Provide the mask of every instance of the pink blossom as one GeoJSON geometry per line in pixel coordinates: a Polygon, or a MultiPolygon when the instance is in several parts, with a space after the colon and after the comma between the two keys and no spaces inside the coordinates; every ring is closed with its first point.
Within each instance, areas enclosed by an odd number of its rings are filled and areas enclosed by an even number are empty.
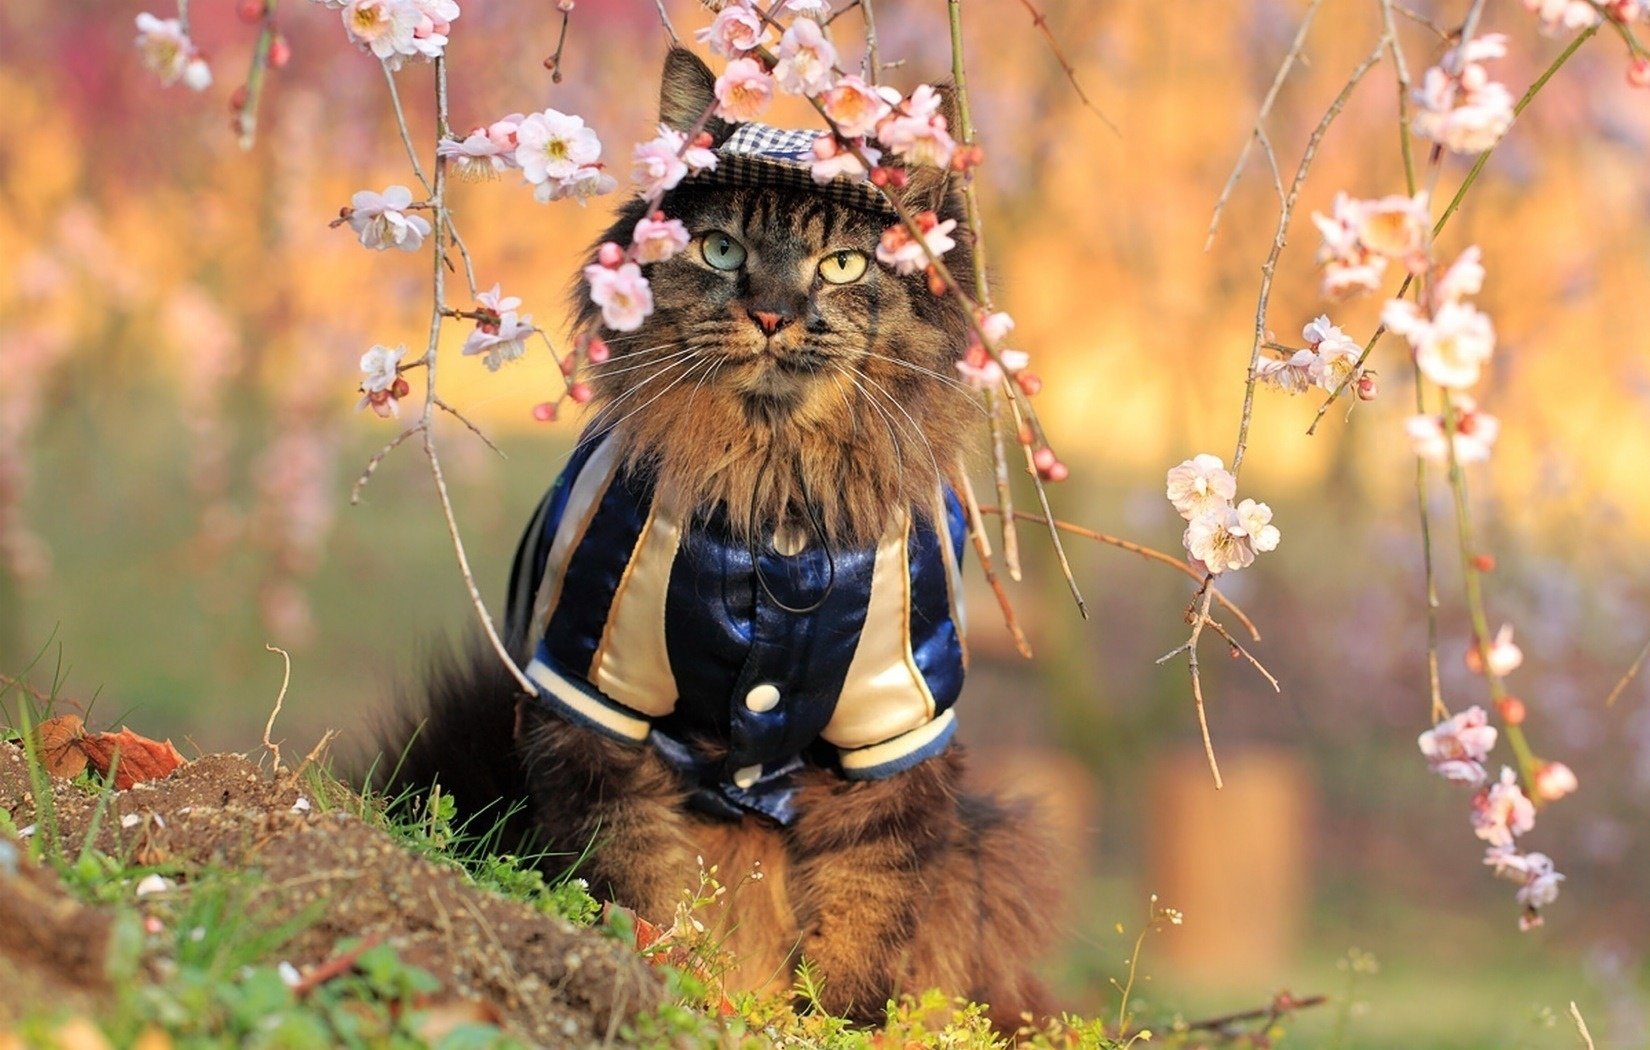
{"type": "MultiPolygon", "coordinates": [[[[490,371],[498,371],[503,364],[522,357],[526,350],[526,340],[538,331],[529,315],[518,315],[514,309],[507,308],[500,313],[498,324],[478,325],[467,339],[462,350],[463,355],[485,355],[484,363],[490,371]]],[[[512,297],[504,301],[519,304],[519,300],[512,297]]]]}
{"type": "Polygon", "coordinates": [[[501,314],[507,311],[518,309],[523,301],[517,296],[502,296],[500,284],[496,283],[492,288],[476,295],[477,302],[486,309],[496,314],[501,314]]]}
{"type": "Polygon", "coordinates": [[[464,179],[490,179],[511,168],[520,167],[515,155],[519,145],[517,134],[518,128],[524,117],[520,114],[512,114],[490,124],[473,129],[463,140],[445,139],[438,144],[437,154],[450,160],[453,172],[464,179]]]}
{"type": "Polygon", "coordinates": [[[1466,389],[1479,380],[1483,365],[1493,353],[1496,343],[1494,328],[1489,317],[1470,304],[1455,302],[1444,303],[1430,319],[1408,300],[1391,300],[1382,310],[1382,322],[1392,331],[1407,338],[1413,348],[1418,368],[1433,382],[1452,390],[1466,389]]]}
{"type": "Polygon", "coordinates": [[[614,269],[597,264],[587,265],[584,270],[591,301],[600,307],[604,323],[609,329],[622,332],[636,330],[652,312],[654,303],[649,284],[636,263],[627,262],[614,269]]]}
{"type": "Polygon", "coordinates": [[[361,358],[360,365],[363,375],[359,388],[363,395],[357,406],[358,410],[371,407],[376,414],[383,418],[399,415],[399,398],[408,394],[409,384],[399,375],[398,366],[405,353],[405,346],[399,346],[393,349],[376,344],[361,358]]]}
{"type": "Polygon", "coordinates": [[[1601,18],[1598,8],[1588,0],[1523,0],[1523,6],[1537,17],[1546,33],[1555,35],[1569,31],[1587,28],[1598,23],[1601,18]]]}
{"type": "Polygon", "coordinates": [[[1485,270],[1481,262],[1481,251],[1475,244],[1463,250],[1453,263],[1440,274],[1436,274],[1428,291],[1428,300],[1435,308],[1453,302],[1459,302],[1467,296],[1478,294],[1482,288],[1485,276],[1485,270]]]}
{"type": "Polygon", "coordinates": [[[1255,552],[1268,552],[1275,549],[1280,541],[1281,535],[1277,527],[1271,524],[1272,512],[1269,505],[1245,498],[1233,510],[1233,516],[1227,527],[1234,536],[1246,538],[1255,552]]]}
{"type": "Polygon", "coordinates": [[[941,100],[937,91],[928,84],[918,86],[904,103],[878,124],[877,136],[894,156],[900,157],[909,165],[927,165],[944,168],[950,164],[957,145],[948,133],[946,118],[938,112],[941,100]]]}
{"type": "Polygon", "coordinates": [[[838,177],[861,178],[869,174],[855,152],[856,148],[873,166],[881,159],[881,152],[870,146],[863,140],[857,140],[850,148],[839,143],[834,135],[826,134],[818,137],[814,142],[813,151],[815,158],[811,166],[811,175],[814,183],[822,185],[838,177]]]}
{"type": "Polygon", "coordinates": [[[1310,366],[1310,379],[1324,390],[1333,394],[1346,381],[1357,373],[1357,362],[1362,352],[1361,347],[1325,315],[1321,315],[1303,327],[1303,337],[1315,354],[1310,366]]]}
{"type": "Polygon", "coordinates": [[[1519,787],[1516,775],[1511,768],[1503,766],[1499,780],[1479,790],[1472,800],[1471,821],[1476,835],[1493,846],[1511,847],[1515,837],[1533,829],[1535,815],[1534,806],[1519,787]]]}
{"type": "Polygon", "coordinates": [[[782,88],[789,92],[811,96],[818,94],[831,86],[837,56],[834,47],[825,39],[819,24],[811,19],[799,18],[792,22],[782,34],[774,74],[782,88]]]}
{"type": "Polygon", "coordinates": [[[1256,367],[1256,378],[1263,383],[1291,393],[1303,392],[1315,384],[1315,376],[1321,366],[1320,359],[1314,349],[1304,348],[1293,352],[1288,358],[1269,358],[1261,360],[1256,367]]]}
{"type": "Polygon", "coordinates": [[[169,86],[181,80],[195,91],[204,90],[211,82],[210,71],[192,41],[184,32],[178,19],[160,19],[146,12],[136,15],[135,23],[138,33],[135,42],[142,55],[143,64],[160,79],[163,86],[169,86]]]}
{"type": "Polygon", "coordinates": [[[1431,225],[1428,194],[1424,191],[1411,198],[1401,194],[1357,202],[1355,233],[1359,242],[1366,250],[1404,263],[1414,273],[1425,267],[1426,247],[1431,225]]]}
{"type": "Polygon", "coordinates": [[[1487,724],[1487,715],[1483,708],[1476,705],[1439,723],[1418,737],[1419,746],[1432,771],[1450,780],[1476,786],[1482,783],[1487,775],[1482,762],[1498,740],[1498,729],[1487,724]]]}
{"type": "Polygon", "coordinates": [[[561,181],[598,162],[601,152],[601,144],[594,130],[586,126],[582,118],[551,109],[529,115],[521,120],[516,129],[517,147],[514,156],[528,182],[537,185],[550,181],[561,181]]]}
{"type": "Polygon", "coordinates": [[[1575,791],[1579,785],[1576,775],[1568,766],[1560,762],[1543,762],[1534,775],[1534,789],[1537,800],[1546,802],[1555,801],[1575,791]]]}
{"type": "Polygon", "coordinates": [[[397,69],[405,57],[420,53],[415,36],[423,18],[419,10],[407,0],[349,0],[341,9],[342,21],[349,39],[360,48],[397,69]]]}
{"type": "Polygon", "coordinates": [[[1487,671],[1493,676],[1499,678],[1505,677],[1520,666],[1523,661],[1522,651],[1513,641],[1513,627],[1509,624],[1503,624],[1489,647],[1486,662],[1487,671]]]}
{"type": "Polygon", "coordinates": [[[1166,495],[1182,517],[1188,520],[1208,512],[1227,507],[1235,496],[1236,478],[1224,468],[1223,460],[1211,454],[1199,454],[1168,470],[1166,481],[1166,495]]]}
{"type": "Polygon", "coordinates": [[[890,104],[877,89],[867,84],[859,76],[849,75],[839,79],[834,86],[820,95],[819,99],[826,115],[835,125],[838,132],[847,138],[858,138],[872,134],[880,121],[891,113],[890,104]]]}
{"type": "Polygon", "coordinates": [[[1189,553],[1212,574],[1239,570],[1253,563],[1255,552],[1248,538],[1240,533],[1236,510],[1228,505],[1201,513],[1192,518],[1183,535],[1183,544],[1189,553]]]}
{"type": "Polygon", "coordinates": [[[395,185],[386,188],[382,194],[361,190],[353,195],[347,221],[357,233],[363,246],[378,250],[397,248],[404,251],[416,251],[431,231],[430,223],[418,215],[406,214],[413,197],[406,186],[395,185]]]}
{"type": "Polygon", "coordinates": [[[1005,348],[1000,351],[1001,365],[981,344],[975,343],[968,348],[962,360],[956,361],[956,367],[966,383],[975,390],[993,389],[1003,382],[1006,374],[1018,373],[1029,364],[1029,353],[1005,348]]]}
{"type": "Polygon", "coordinates": [[[1506,37],[1501,34],[1484,34],[1446,53],[1439,66],[1429,68],[1413,97],[1419,107],[1412,122],[1416,133],[1458,153],[1481,153],[1495,144],[1514,120],[1512,96],[1505,86],[1491,79],[1481,62],[1506,55],[1506,37]]]}
{"type": "Polygon", "coordinates": [[[667,260],[685,248],[691,240],[690,234],[679,219],[664,219],[661,212],[638,221],[633,234],[633,253],[637,262],[645,264],[667,260]]]}
{"type": "Polygon", "coordinates": [[[561,180],[547,181],[535,187],[535,199],[542,203],[563,199],[574,199],[582,206],[589,197],[605,194],[616,188],[616,180],[598,167],[588,166],[579,169],[561,180]]]}
{"type": "Polygon", "coordinates": [[[719,11],[710,26],[698,31],[696,38],[717,54],[730,59],[737,59],[760,44],[765,34],[760,16],[745,2],[730,3],[719,11]]]}
{"type": "Polygon", "coordinates": [[[1002,310],[981,316],[981,326],[987,339],[994,344],[1000,344],[1015,327],[1015,322],[1011,315],[1002,310]]]}
{"type": "Polygon", "coordinates": [[[1492,846],[1486,850],[1484,864],[1493,867],[1495,876],[1520,884],[1515,898],[1526,910],[1520,921],[1521,929],[1527,930],[1541,924],[1539,909],[1555,902],[1559,892],[1559,885],[1566,877],[1555,870],[1553,862],[1546,854],[1538,852],[1520,854],[1509,844],[1492,846]]]}
{"type": "MultiPolygon", "coordinates": [[[[1488,459],[1499,433],[1499,420],[1494,416],[1478,411],[1475,399],[1465,395],[1452,395],[1456,418],[1456,431],[1454,439],[1456,461],[1461,464],[1482,462],[1488,459]]],[[[1416,456],[1432,462],[1447,463],[1450,450],[1445,442],[1445,421],[1441,415],[1417,415],[1406,420],[1406,429],[1416,456]]]]}
{"type": "Polygon", "coordinates": [[[698,145],[687,145],[686,135],[661,123],[658,136],[636,146],[634,152],[633,177],[643,196],[651,198],[675,187],[691,172],[715,168],[716,156],[712,150],[698,145]]]}
{"type": "Polygon", "coordinates": [[[733,122],[755,121],[765,111],[772,100],[775,82],[760,63],[751,58],[738,58],[731,62],[715,83],[714,90],[718,103],[716,115],[733,122]]]}
{"type": "Polygon", "coordinates": [[[902,224],[891,226],[884,230],[876,250],[878,260],[903,275],[917,272],[927,267],[931,256],[937,258],[956,245],[949,235],[958,223],[954,218],[938,222],[933,212],[925,212],[917,215],[917,223],[923,230],[922,239],[918,239],[902,224]]]}

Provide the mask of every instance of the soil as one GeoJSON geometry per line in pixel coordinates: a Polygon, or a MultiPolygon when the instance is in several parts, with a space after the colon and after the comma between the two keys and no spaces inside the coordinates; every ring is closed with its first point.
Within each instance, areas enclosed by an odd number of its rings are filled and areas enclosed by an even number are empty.
{"type": "MultiPolygon", "coordinates": [[[[607,1044],[625,1018],[664,1002],[659,974],[631,950],[597,933],[479,889],[454,868],[425,859],[350,813],[316,804],[295,807],[302,792],[293,777],[269,778],[242,755],[211,755],[184,765],[163,780],[147,781],[112,796],[95,835],[99,850],[143,864],[181,866],[184,886],[189,872],[208,866],[252,873],[249,907],[263,922],[318,915],[280,953],[303,972],[336,956],[342,939],[378,936],[396,948],[401,959],[428,971],[443,983],[443,995],[488,1003],[514,1033],[543,1046],[582,1046],[607,1044]]],[[[111,993],[102,975],[112,921],[107,910],[75,901],[51,871],[30,863],[17,844],[0,836],[0,974],[0,1024],[45,1001],[90,1010],[111,993]]],[[[36,809],[21,750],[0,742],[0,805],[20,828],[34,823],[36,809]]],[[[79,844],[91,830],[98,799],[66,781],[53,783],[56,822],[64,841],[79,844]]]]}

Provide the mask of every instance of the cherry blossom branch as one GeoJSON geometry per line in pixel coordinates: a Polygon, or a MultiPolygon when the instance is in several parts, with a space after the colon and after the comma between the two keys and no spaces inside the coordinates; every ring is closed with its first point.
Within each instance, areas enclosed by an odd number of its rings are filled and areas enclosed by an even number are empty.
{"type": "MultiPolygon", "coordinates": [[[[879,56],[879,48],[873,0],[856,0],[861,9],[864,23],[866,44],[865,69],[865,80],[874,86],[878,83],[882,67],[879,56]]],[[[953,53],[955,57],[959,50],[953,38],[953,53]]]]}
{"type": "Polygon", "coordinates": [[[1157,663],[1161,665],[1182,652],[1186,653],[1195,710],[1206,758],[1217,790],[1223,789],[1223,781],[1213,746],[1202,688],[1198,648],[1203,628],[1211,622],[1208,613],[1211,601],[1213,574],[1205,576],[1202,586],[1188,609],[1187,619],[1193,626],[1187,642],[1158,658],[1157,663]]]}
{"type": "Polygon", "coordinates": [[[411,437],[421,432],[425,425],[422,421],[405,429],[393,439],[380,448],[368,461],[352,488],[350,500],[351,505],[359,504],[362,492],[380,465],[394,450],[411,437]]]}
{"type": "Polygon", "coordinates": [[[1212,214],[1204,247],[1205,253],[1212,247],[1224,210],[1246,165],[1251,149],[1257,142],[1265,140],[1264,126],[1287,76],[1301,55],[1308,32],[1316,15],[1324,0],[1312,0],[1305,11],[1292,43],[1287,51],[1259,108],[1250,134],[1247,138],[1222,189],[1212,214]]]}
{"type": "Polygon", "coordinates": [[[1093,112],[1113,133],[1121,137],[1121,131],[1088,96],[1078,80],[1075,68],[1065,55],[1059,44],[1058,40],[1048,25],[1046,15],[1035,6],[1031,0],[1020,0],[1021,4],[1032,17],[1033,24],[1041,33],[1047,41],[1049,48],[1064,71],[1075,92],[1086,108],[1093,112]]]}
{"type": "MultiPolygon", "coordinates": [[[[1581,46],[1597,32],[1598,25],[1582,30],[1529,87],[1513,108],[1514,123],[1546,84],[1581,46]]],[[[1308,436],[1314,435],[1319,424],[1335,401],[1342,396],[1361,371],[1387,329],[1384,325],[1378,325],[1348,374],[1319,406],[1306,432],[1308,436]]],[[[1494,150],[1494,146],[1479,155],[1432,229],[1432,236],[1436,238],[1459,207],[1468,191],[1477,180],[1494,150]]],[[[1413,282],[1413,275],[1406,275],[1395,297],[1402,298],[1413,282]]]]}
{"type": "Polygon", "coordinates": [[[1020,626],[1012,604],[992,565],[989,543],[981,516],[982,512],[965,470],[959,469],[957,474],[958,488],[966,502],[971,523],[970,536],[985,577],[995,596],[1018,653],[1024,658],[1029,659],[1034,655],[1020,626]]]}
{"type": "MultiPolygon", "coordinates": [[[[1062,531],[1116,547],[1169,566],[1200,583],[1204,576],[1190,567],[1183,559],[1144,545],[1061,520],[1056,519],[1055,524],[1062,531]]],[[[1210,587],[1216,599],[1239,620],[1255,641],[1259,641],[1261,637],[1257,627],[1246,613],[1216,588],[1210,587]]],[[[1003,507],[986,505],[977,508],[980,514],[1004,515],[1008,512],[1025,521],[1042,521],[1038,516],[1022,511],[1005,511],[1003,507]]]]}
{"type": "MultiPolygon", "coordinates": [[[[428,197],[435,198],[436,190],[426,175],[413,142],[393,72],[386,63],[381,60],[380,64],[388,88],[397,125],[410,165],[428,197]]],[[[437,202],[437,211],[443,211],[437,202]]],[[[440,165],[439,155],[436,162],[440,165]]],[[[439,245],[439,235],[436,239],[439,245]]]]}
{"type": "Polygon", "coordinates": [[[1650,641],[1647,641],[1625,673],[1612,689],[1605,701],[1605,708],[1613,707],[1616,702],[1639,672],[1646,661],[1650,656],[1650,641]]]}
{"type": "Polygon", "coordinates": [[[670,39],[672,46],[680,46],[681,42],[662,0],[655,0],[655,5],[663,27],[670,39]]]}
{"type": "MultiPolygon", "coordinates": [[[[1002,412],[996,389],[986,389],[985,397],[989,419],[997,502],[1004,510],[1001,520],[1004,567],[1017,583],[1022,577],[1017,530],[1004,441],[1002,412]]],[[[960,0],[948,0],[953,86],[962,145],[969,149],[976,144],[969,102],[962,30],[960,0]]],[[[986,246],[977,189],[971,174],[964,174],[962,190],[965,206],[965,217],[971,235],[975,296],[988,312],[993,308],[988,276],[986,246]]],[[[1013,382],[1005,373],[1002,383],[1013,382]]]]}
{"type": "MultiPolygon", "coordinates": [[[[257,123],[257,115],[266,74],[270,64],[276,35],[274,18],[277,0],[263,0],[259,34],[254,46],[253,54],[244,88],[244,97],[236,108],[235,119],[239,148],[249,150],[254,145],[257,123]]],[[[179,0],[180,22],[187,36],[187,0],[179,0]]]]}
{"type": "Polygon", "coordinates": [[[436,397],[435,402],[436,407],[450,414],[460,422],[485,444],[490,449],[502,458],[509,458],[502,449],[495,443],[472,421],[459,410],[443,399],[436,397]]]}
{"type": "MultiPolygon", "coordinates": [[[[436,390],[438,366],[437,351],[446,308],[445,299],[446,258],[443,249],[445,232],[449,229],[445,202],[446,160],[437,153],[430,199],[438,218],[431,231],[433,264],[432,269],[432,305],[425,377],[425,398],[420,421],[423,448],[437,492],[455,555],[473,606],[488,640],[498,656],[524,691],[530,694],[537,691],[509,653],[499,634],[474,577],[458,525],[436,446],[432,415],[441,403],[436,390]]],[[[436,143],[449,136],[446,58],[438,55],[433,61],[436,99],[436,143]]]]}
{"type": "MultiPolygon", "coordinates": [[[[544,60],[543,65],[551,74],[552,83],[559,84],[563,80],[562,57],[567,37],[572,8],[570,3],[561,8],[562,17],[556,45],[552,54],[544,60]]],[[[671,30],[672,45],[680,43],[671,30]]],[[[668,30],[668,16],[666,16],[666,25],[668,30]]],[[[664,14],[662,6],[659,11],[664,14]]]]}
{"type": "MultiPolygon", "coordinates": [[[[1257,1029],[1257,1034],[1263,1033],[1288,1014],[1328,1003],[1330,997],[1320,994],[1295,1000],[1288,992],[1280,992],[1267,1006],[1240,1011],[1189,1022],[1175,1022],[1169,1029],[1175,1033],[1209,1031],[1221,1036],[1232,1036],[1232,1027],[1249,1021],[1263,1021],[1257,1029]]],[[[1118,1038],[1126,1041],[1137,1037],[1143,1033],[1144,1029],[1128,1029],[1119,1033],[1118,1038]]]]}

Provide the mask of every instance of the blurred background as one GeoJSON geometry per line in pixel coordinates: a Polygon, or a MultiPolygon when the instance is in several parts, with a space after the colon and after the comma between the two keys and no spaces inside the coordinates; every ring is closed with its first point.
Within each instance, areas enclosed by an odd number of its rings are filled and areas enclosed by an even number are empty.
{"type": "MultiPolygon", "coordinates": [[[[1295,1023],[1295,1046],[1571,1047],[1567,1003],[1578,1001],[1601,1048],[1650,1046],[1650,675],[1604,701],[1650,634],[1650,312],[1650,97],[1624,84],[1625,50],[1607,31],[1583,48],[1514,128],[1439,244],[1444,255],[1482,244],[1500,346],[1481,399],[1504,423],[1493,463],[1470,476],[1480,545],[1498,559],[1488,583],[1492,623],[1515,623],[1527,660],[1510,685],[1529,702],[1532,742],[1579,772],[1581,792],[1544,813],[1527,846],[1549,852],[1569,878],[1543,929],[1520,935],[1511,885],[1490,879],[1467,822],[1467,793],[1427,773],[1414,739],[1427,725],[1424,610],[1412,456],[1401,425],[1412,401],[1409,364],[1390,340],[1376,353],[1382,396],[1304,436],[1318,399],[1260,391],[1242,490],[1273,505],[1283,546],[1226,584],[1263,630],[1255,651],[1284,684],[1281,696],[1210,643],[1205,688],[1228,787],[1217,794],[1203,764],[1183,661],[1153,662],[1184,639],[1189,580],[1120,551],[1068,542],[1093,618],[1080,621],[1040,534],[1025,527],[1026,580],[1010,589],[1038,656],[1013,656],[988,591],[971,596],[973,671],[962,722],[980,777],[1048,798],[1071,854],[1070,928],[1052,974],[1074,1010],[1106,1013],[1154,893],[1186,923],[1146,937],[1135,1001],[1192,1016],[1263,1004],[1277,989],[1344,997],[1295,1023]]],[[[335,727],[343,754],[366,749],[374,710],[471,616],[423,460],[411,446],[389,458],[355,507],[349,485],[398,424],[354,411],[359,355],[374,343],[420,345],[428,320],[428,256],[369,252],[327,223],[355,190],[411,182],[375,63],[347,45],[334,12],[293,0],[278,14],[293,60],[268,83],[256,148],[237,149],[227,100],[247,69],[253,34],[227,3],[196,5],[193,26],[218,79],[204,95],[157,85],[132,46],[138,3],[23,0],[0,11],[0,201],[0,672],[27,677],[92,706],[92,720],[175,738],[186,752],[253,748],[282,678],[274,644],[292,653],[292,685],[277,734],[301,751],[335,727]]],[[[1209,213],[1306,5],[1270,0],[1097,4],[1046,2],[1050,26],[1116,133],[1083,108],[1021,5],[965,3],[974,113],[988,157],[982,185],[999,300],[1048,385],[1038,404],[1073,477],[1052,494],[1061,517],[1175,552],[1182,523],[1162,495],[1165,469],[1200,450],[1231,456],[1260,271],[1277,213],[1268,171],[1255,155],[1206,253],[1209,213]]],[[[560,85],[542,68],[561,22],[551,3],[466,4],[449,47],[455,128],[550,106],[586,116],[622,174],[631,143],[649,134],[664,36],[647,0],[611,0],[574,11],[560,85]]],[[[575,438],[577,423],[536,424],[529,413],[560,381],[543,348],[496,375],[457,353],[466,326],[448,326],[443,394],[482,424],[508,454],[501,459],[447,418],[438,432],[478,580],[496,607],[518,532],[575,438]]],[[[611,203],[538,205],[513,174],[451,193],[483,287],[500,281],[560,343],[573,268],[611,203]]],[[[1403,189],[1391,69],[1372,72],[1323,143],[1277,275],[1269,318],[1284,343],[1320,311],[1310,215],[1341,189],[1365,198],[1403,189]]],[[[1287,175],[1315,122],[1379,33],[1378,4],[1328,3],[1269,125],[1287,175]]],[[[946,75],[945,5],[878,0],[881,51],[900,87],[946,75]]],[[[1445,695],[1454,710],[1486,698],[1460,661],[1468,638],[1453,543],[1440,545],[1445,695]]],[[[1511,35],[1511,56],[1491,67],[1518,95],[1558,52],[1519,4],[1496,0],[1481,28],[1511,35]]],[[[419,142],[433,137],[428,65],[399,76],[419,142]]],[[[1407,20],[1400,28],[1415,73],[1437,60],[1437,37],[1407,20]]],[[[1367,337],[1380,306],[1375,298],[1330,309],[1354,338],[1367,337]]],[[[668,4],[685,35],[706,21],[692,3],[668,4]]],[[[1423,2],[1418,9],[1450,25],[1464,4],[1423,2]]],[[[838,21],[840,47],[857,57],[857,17],[838,21]]],[[[1451,193],[1467,166],[1449,159],[1439,186],[1451,193]]],[[[1453,535],[1440,488],[1436,535],[1453,535]]]]}

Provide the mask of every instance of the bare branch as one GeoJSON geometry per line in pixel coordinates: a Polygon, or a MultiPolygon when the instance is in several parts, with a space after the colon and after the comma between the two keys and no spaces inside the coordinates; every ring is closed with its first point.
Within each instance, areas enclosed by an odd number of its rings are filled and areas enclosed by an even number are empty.
{"type": "Polygon", "coordinates": [[[1067,76],[1075,92],[1086,108],[1093,112],[1113,133],[1121,137],[1121,131],[1088,96],[1078,80],[1075,68],[1065,55],[1057,39],[1048,25],[1046,15],[1035,6],[1031,0],[1019,0],[1032,17],[1033,23],[1045,38],[1051,51],[1067,76]]]}

